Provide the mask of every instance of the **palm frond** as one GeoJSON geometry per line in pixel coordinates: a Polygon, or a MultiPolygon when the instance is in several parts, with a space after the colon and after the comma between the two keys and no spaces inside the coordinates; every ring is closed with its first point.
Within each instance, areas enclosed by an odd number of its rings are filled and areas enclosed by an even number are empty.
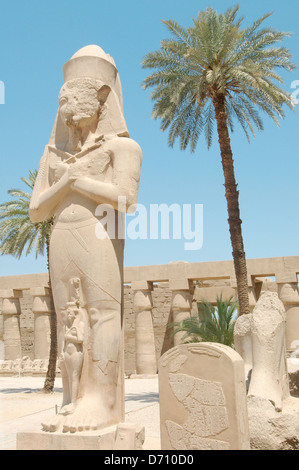
{"type": "Polygon", "coordinates": [[[192,316],[183,320],[180,322],[174,322],[169,324],[168,327],[173,329],[172,336],[180,332],[184,332],[182,338],[182,342],[198,342],[202,341],[207,342],[215,342],[227,345],[233,348],[234,336],[234,329],[236,312],[239,304],[231,298],[224,300],[222,298],[222,294],[216,298],[216,306],[213,306],[211,303],[204,300],[198,303],[198,316],[192,316]]]}
{"type": "Polygon", "coordinates": [[[287,48],[278,44],[291,35],[262,25],[273,13],[267,13],[258,19],[250,26],[242,29],[243,17],[238,17],[239,6],[228,9],[224,14],[219,14],[211,7],[199,12],[197,17],[193,20],[193,26],[186,29],[173,20],[163,21],[168,30],[171,34],[171,38],[161,41],[161,48],[146,55],[142,63],[143,67],[151,69],[152,73],[147,76],[143,82],[143,87],[152,89],[151,99],[154,103],[152,117],[161,120],[161,131],[169,130],[168,143],[172,146],[178,138],[182,150],[189,146],[193,152],[202,133],[205,137],[207,146],[211,147],[213,131],[213,120],[212,107],[215,94],[225,95],[228,125],[232,132],[234,128],[234,121],[239,123],[248,138],[255,135],[255,129],[263,130],[262,114],[268,115],[277,125],[284,116],[284,105],[292,109],[294,105],[290,93],[282,88],[283,80],[279,73],[280,70],[294,71],[295,65],[291,59],[291,53],[287,48]]]}
{"type": "MultiPolygon", "coordinates": [[[[15,199],[0,204],[0,253],[3,255],[11,255],[19,259],[23,254],[28,255],[34,250],[36,257],[44,254],[46,244],[48,243],[52,230],[54,219],[53,217],[41,223],[35,224],[30,220],[29,213],[29,209],[31,194],[20,189],[13,188],[8,191],[8,194],[15,199]]],[[[37,170],[29,171],[29,178],[20,178],[32,191],[37,175],[37,170]]]]}

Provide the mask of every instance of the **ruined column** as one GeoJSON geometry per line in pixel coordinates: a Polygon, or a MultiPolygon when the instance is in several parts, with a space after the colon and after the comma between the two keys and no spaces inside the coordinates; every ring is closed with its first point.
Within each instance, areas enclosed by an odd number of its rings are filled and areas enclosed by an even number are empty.
{"type": "Polygon", "coordinates": [[[21,310],[19,298],[23,295],[21,290],[8,289],[6,290],[0,290],[0,296],[3,300],[2,306],[3,324],[3,336],[5,352],[5,360],[14,360],[22,358],[21,342],[20,331],[20,319],[21,310]]]}
{"type": "Polygon", "coordinates": [[[49,358],[50,344],[50,324],[51,302],[50,289],[46,287],[36,287],[30,289],[30,293],[33,298],[32,312],[34,313],[34,359],[41,359],[45,360],[49,358]]]}
{"type": "MultiPolygon", "coordinates": [[[[172,302],[173,322],[180,322],[185,319],[191,317],[192,302],[193,294],[193,283],[186,279],[169,279],[169,286],[172,291],[172,302]]],[[[174,347],[182,343],[182,338],[185,333],[183,332],[179,332],[174,335],[174,347]]]]}
{"type": "Polygon", "coordinates": [[[157,374],[157,365],[155,349],[155,344],[154,331],[152,317],[152,310],[153,306],[151,292],[153,284],[146,281],[133,281],[131,285],[132,290],[134,293],[134,302],[133,300],[135,315],[135,339],[136,361],[136,374],[157,374]]]}
{"type": "Polygon", "coordinates": [[[239,316],[235,324],[234,331],[234,343],[235,349],[242,358],[244,362],[245,374],[245,379],[249,382],[249,374],[252,369],[253,363],[252,338],[252,329],[253,315],[251,314],[239,316]]]}
{"type": "Polygon", "coordinates": [[[276,273],[276,282],[278,286],[278,294],[285,307],[286,313],[286,347],[287,351],[293,351],[297,349],[299,344],[299,294],[297,276],[296,272],[286,272],[282,273],[276,273]]]}
{"type": "Polygon", "coordinates": [[[283,400],[289,396],[289,387],[286,360],[285,331],[286,321],[286,312],[283,304],[275,292],[264,292],[260,297],[253,312],[251,325],[252,333],[252,349],[253,365],[248,394],[248,396],[254,396],[269,400],[275,407],[276,411],[281,411],[283,407],[283,400]]]}

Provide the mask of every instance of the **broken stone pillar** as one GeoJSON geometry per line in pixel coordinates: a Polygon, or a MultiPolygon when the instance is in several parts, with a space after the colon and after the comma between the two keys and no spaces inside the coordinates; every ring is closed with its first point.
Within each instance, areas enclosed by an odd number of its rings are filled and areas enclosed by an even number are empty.
{"type": "Polygon", "coordinates": [[[217,343],[191,343],[178,346],[167,351],[159,360],[159,388],[161,431],[161,450],[246,450],[250,449],[244,366],[243,361],[239,354],[231,348],[217,343]]]}
{"type": "Polygon", "coordinates": [[[268,400],[274,405],[277,410],[282,410],[282,401],[289,396],[289,390],[286,361],[285,332],[286,317],[284,307],[278,296],[275,292],[264,292],[259,299],[253,312],[252,317],[252,341],[253,365],[248,395],[263,398],[268,400]]]}
{"type": "Polygon", "coordinates": [[[238,318],[235,324],[234,331],[234,343],[235,349],[240,355],[244,361],[245,375],[246,380],[248,380],[249,374],[252,369],[253,359],[252,354],[252,313],[247,315],[243,315],[238,318]]]}
{"type": "Polygon", "coordinates": [[[297,276],[295,272],[285,272],[276,274],[276,282],[278,286],[278,294],[285,307],[286,313],[286,347],[287,351],[293,351],[298,348],[299,340],[299,294],[297,276]]]}
{"type": "Polygon", "coordinates": [[[34,313],[34,360],[45,359],[49,359],[50,345],[50,325],[51,303],[50,289],[46,287],[38,287],[30,289],[30,293],[33,298],[32,312],[34,313]]]}
{"type": "Polygon", "coordinates": [[[3,336],[5,352],[5,360],[12,360],[21,359],[22,355],[21,345],[20,328],[20,319],[21,310],[19,298],[23,295],[21,290],[8,289],[0,291],[0,296],[3,300],[2,306],[3,324],[3,336]]]}
{"type": "MultiPolygon", "coordinates": [[[[169,287],[172,291],[172,302],[173,322],[180,322],[187,318],[191,317],[192,304],[193,292],[194,289],[192,283],[187,279],[169,279],[169,287]]],[[[182,343],[182,338],[185,333],[183,332],[179,332],[174,335],[174,346],[178,345],[182,343]]]]}
{"type": "Polygon", "coordinates": [[[145,281],[132,281],[131,288],[134,293],[135,328],[135,340],[136,362],[136,374],[157,374],[157,365],[155,349],[155,344],[154,331],[152,317],[152,310],[153,306],[151,292],[152,288],[152,284],[145,281]]]}

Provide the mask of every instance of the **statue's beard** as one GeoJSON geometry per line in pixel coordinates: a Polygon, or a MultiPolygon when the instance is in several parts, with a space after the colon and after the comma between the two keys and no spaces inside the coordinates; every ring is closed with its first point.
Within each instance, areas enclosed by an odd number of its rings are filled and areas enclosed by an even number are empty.
{"type": "Polygon", "coordinates": [[[72,120],[71,120],[67,122],[67,125],[69,129],[69,138],[71,150],[73,152],[78,152],[80,151],[82,147],[81,142],[81,134],[79,125],[72,120]]]}
{"type": "MultiPolygon", "coordinates": [[[[73,152],[78,152],[82,149],[84,136],[85,132],[82,126],[84,117],[75,115],[67,119],[66,124],[69,130],[69,138],[71,150],[73,152]]],[[[88,122],[87,127],[91,132],[95,132],[98,122],[100,115],[100,109],[95,117],[91,119],[88,115],[86,118],[85,125],[88,122]],[[90,118],[91,122],[88,121],[90,118]]]]}

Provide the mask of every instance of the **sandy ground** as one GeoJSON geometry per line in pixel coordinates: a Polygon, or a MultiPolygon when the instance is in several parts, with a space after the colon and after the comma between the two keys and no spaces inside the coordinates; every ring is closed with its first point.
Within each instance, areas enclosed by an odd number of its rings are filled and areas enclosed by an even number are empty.
{"type": "MultiPolygon", "coordinates": [[[[37,430],[41,429],[41,422],[46,419],[54,416],[61,406],[62,400],[62,388],[61,379],[57,378],[55,384],[55,391],[51,394],[45,394],[40,392],[44,382],[43,377],[0,377],[0,450],[16,450],[16,436],[18,432],[23,432],[37,430]]],[[[146,450],[160,450],[160,432],[158,382],[157,377],[149,378],[143,377],[125,379],[125,421],[139,423],[145,427],[145,440],[143,448],[146,450]]]]}

